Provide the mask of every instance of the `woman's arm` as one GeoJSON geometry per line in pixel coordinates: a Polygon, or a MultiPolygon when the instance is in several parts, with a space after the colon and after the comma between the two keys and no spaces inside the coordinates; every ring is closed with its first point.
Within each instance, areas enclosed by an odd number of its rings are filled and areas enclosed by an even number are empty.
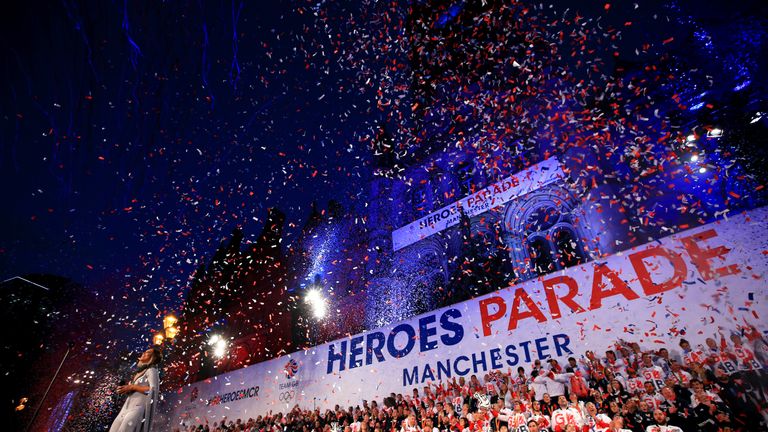
{"type": "Polygon", "coordinates": [[[135,385],[131,385],[131,391],[136,392],[140,392],[146,394],[150,391],[151,387],[149,386],[135,385]]]}
{"type": "Polygon", "coordinates": [[[119,387],[117,392],[124,393],[139,392],[145,394],[149,394],[152,389],[157,389],[159,384],[159,377],[157,369],[151,368],[146,371],[149,385],[132,385],[134,384],[119,387]]]}

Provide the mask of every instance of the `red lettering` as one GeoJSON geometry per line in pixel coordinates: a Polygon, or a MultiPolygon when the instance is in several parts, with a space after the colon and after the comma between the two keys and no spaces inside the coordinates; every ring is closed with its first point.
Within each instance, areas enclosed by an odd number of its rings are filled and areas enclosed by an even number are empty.
{"type": "Polygon", "coordinates": [[[655,295],[681,286],[687,272],[687,267],[682,257],[678,254],[660,246],[646,249],[629,255],[629,258],[634,268],[644,292],[647,295],[655,295]],[[650,257],[662,257],[667,259],[673,265],[674,273],[668,280],[658,283],[654,283],[650,273],[644,260],[650,257]]]}
{"type": "Polygon", "coordinates": [[[559,307],[557,294],[555,293],[554,286],[562,284],[568,286],[568,292],[563,296],[558,299],[576,313],[580,313],[585,311],[581,306],[574,301],[574,297],[578,294],[578,283],[571,277],[562,275],[542,281],[552,318],[557,319],[561,317],[560,307],[559,307]]]}
{"type": "Polygon", "coordinates": [[[713,269],[709,260],[716,258],[720,258],[724,261],[724,256],[731,250],[723,245],[715,248],[701,248],[698,243],[717,236],[715,229],[710,229],[698,234],[680,239],[690,256],[692,261],[705,281],[711,280],[715,276],[724,276],[736,274],[740,272],[736,264],[713,269]]]}
{"type": "Polygon", "coordinates": [[[533,317],[539,322],[545,322],[546,318],[523,288],[516,288],[515,295],[513,302],[513,307],[510,318],[508,330],[514,330],[517,326],[518,321],[522,319],[533,317]],[[524,302],[528,309],[527,311],[519,311],[521,299],[524,302]]]}
{"type": "Polygon", "coordinates": [[[629,300],[633,300],[639,298],[637,294],[629,288],[629,286],[620,278],[616,272],[611,269],[606,265],[596,265],[594,268],[594,275],[591,299],[590,302],[590,309],[593,310],[600,308],[602,304],[602,299],[618,295],[622,295],[629,300]],[[612,289],[606,290],[603,288],[607,285],[603,282],[604,277],[608,279],[613,287],[612,289]]]}
{"type": "Polygon", "coordinates": [[[506,312],[506,305],[504,301],[501,297],[495,296],[485,299],[484,299],[479,302],[482,326],[483,326],[483,332],[484,336],[489,336],[491,333],[491,323],[503,317],[506,312]],[[498,311],[492,314],[489,311],[491,304],[496,304],[498,307],[498,311]]]}

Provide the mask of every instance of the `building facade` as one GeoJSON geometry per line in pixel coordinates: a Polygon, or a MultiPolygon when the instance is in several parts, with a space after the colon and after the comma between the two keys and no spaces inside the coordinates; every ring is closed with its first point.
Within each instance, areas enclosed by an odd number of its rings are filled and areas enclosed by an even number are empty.
{"type": "MultiPolygon", "coordinates": [[[[312,208],[297,241],[282,242],[285,216],[273,209],[257,244],[243,245],[240,231],[221,246],[208,265],[198,269],[187,298],[171,373],[178,385],[343,336],[390,323],[582,263],[595,260],[766,202],[757,166],[740,158],[746,141],[765,138],[765,119],[753,117],[765,104],[757,73],[765,68],[764,62],[748,65],[736,75],[705,61],[711,57],[710,47],[691,42],[665,52],[650,49],[638,58],[598,62],[601,55],[612,57],[611,48],[572,34],[563,45],[559,26],[554,32],[543,20],[542,13],[520,4],[422,1],[409,4],[405,30],[410,44],[393,58],[408,66],[389,73],[379,92],[380,126],[364,140],[370,151],[371,176],[363,200],[312,208]],[[469,215],[460,203],[518,174],[526,192],[469,215]],[[395,235],[414,221],[427,221],[447,207],[453,209],[451,224],[404,245],[395,245],[395,235]],[[320,289],[328,298],[330,316],[320,321],[310,317],[303,296],[307,289],[320,289]],[[226,359],[211,359],[204,342],[213,331],[229,335],[232,347],[226,359]],[[540,185],[529,179],[543,165],[556,167],[561,176],[540,185]],[[686,52],[686,63],[673,51],[686,52]]],[[[566,29],[579,26],[577,17],[564,17],[556,24],[566,29]]],[[[691,23],[685,30],[699,35],[704,27],[691,23]]]]}

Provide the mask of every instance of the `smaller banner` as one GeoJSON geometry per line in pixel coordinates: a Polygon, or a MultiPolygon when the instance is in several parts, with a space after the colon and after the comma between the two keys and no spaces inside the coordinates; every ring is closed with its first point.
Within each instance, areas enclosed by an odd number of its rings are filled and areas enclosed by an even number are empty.
{"type": "Polygon", "coordinates": [[[447,228],[458,224],[460,217],[460,208],[470,217],[480,214],[565,177],[557,158],[551,158],[491,185],[477,192],[432,213],[392,232],[393,248],[396,251],[447,228]]]}

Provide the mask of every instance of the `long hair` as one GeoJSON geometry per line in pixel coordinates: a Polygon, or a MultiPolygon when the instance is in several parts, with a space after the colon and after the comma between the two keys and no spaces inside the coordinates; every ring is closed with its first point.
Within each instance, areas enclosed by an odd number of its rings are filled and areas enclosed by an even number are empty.
{"type": "Polygon", "coordinates": [[[152,351],[152,356],[151,360],[145,363],[139,362],[137,366],[135,373],[139,373],[151,367],[156,367],[162,360],[162,352],[160,348],[156,346],[150,348],[152,351]]]}

